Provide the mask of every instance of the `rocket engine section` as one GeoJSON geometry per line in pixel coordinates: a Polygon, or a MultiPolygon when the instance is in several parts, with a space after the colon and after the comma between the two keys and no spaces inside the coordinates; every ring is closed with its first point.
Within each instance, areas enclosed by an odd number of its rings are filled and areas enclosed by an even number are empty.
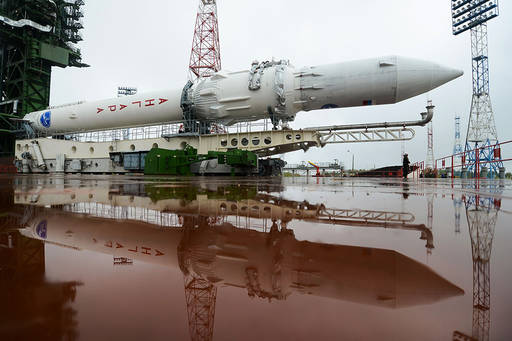
{"type": "Polygon", "coordinates": [[[255,60],[250,71],[244,71],[228,73],[220,72],[209,78],[199,79],[187,93],[189,101],[193,103],[195,108],[195,115],[199,121],[210,121],[219,122],[226,125],[269,118],[274,122],[283,121],[292,121],[298,111],[294,103],[294,68],[286,61],[259,63],[255,60]]]}
{"type": "Polygon", "coordinates": [[[28,114],[24,118],[37,132],[48,135],[57,134],[183,122],[220,123],[227,125],[270,118],[275,126],[292,121],[298,112],[303,111],[396,103],[432,90],[460,76],[463,72],[426,61],[394,56],[378,58],[296,69],[286,61],[253,63],[250,70],[235,72],[220,71],[209,78],[201,78],[192,83],[188,83],[185,88],[88,103],[82,102],[77,104],[52,108],[28,114]]]}

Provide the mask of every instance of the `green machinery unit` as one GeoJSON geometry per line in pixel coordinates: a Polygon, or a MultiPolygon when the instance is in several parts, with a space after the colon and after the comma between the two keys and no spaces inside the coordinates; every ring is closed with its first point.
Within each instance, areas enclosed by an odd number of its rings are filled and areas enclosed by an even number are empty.
{"type": "Polygon", "coordinates": [[[169,150],[157,148],[152,149],[145,157],[145,162],[144,173],[147,175],[194,175],[195,173],[192,169],[192,165],[205,161],[212,160],[217,160],[218,165],[222,165],[227,166],[231,175],[242,173],[249,173],[258,167],[258,158],[256,154],[252,152],[235,149],[224,152],[217,152],[211,151],[204,155],[197,154],[197,150],[189,146],[184,150],[169,150]]]}
{"type": "Polygon", "coordinates": [[[83,39],[79,32],[83,28],[82,19],[83,15],[81,9],[85,3],[81,0],[0,0],[0,157],[13,157],[15,134],[20,125],[15,121],[30,112],[46,109],[49,105],[50,95],[51,73],[53,66],[63,67],[88,67],[81,61],[81,52],[75,45],[83,39]]]}

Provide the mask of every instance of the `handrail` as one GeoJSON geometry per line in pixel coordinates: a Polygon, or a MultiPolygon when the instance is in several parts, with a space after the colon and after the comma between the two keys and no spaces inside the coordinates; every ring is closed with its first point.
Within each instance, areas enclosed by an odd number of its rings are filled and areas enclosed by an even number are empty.
{"type": "MultiPolygon", "coordinates": [[[[433,171],[442,170],[451,170],[451,178],[455,178],[455,169],[459,168],[462,170],[466,167],[476,166],[478,168],[476,172],[476,177],[480,177],[480,166],[499,164],[505,162],[511,162],[512,158],[502,158],[501,155],[501,150],[504,145],[512,144],[512,139],[504,142],[484,146],[459,153],[442,157],[434,160],[434,167],[433,171]],[[480,159],[482,153],[494,153],[497,149],[500,153],[499,157],[493,160],[484,160],[480,159]],[[476,161],[472,162],[467,160],[468,155],[472,155],[472,154],[476,155],[476,161]],[[438,167],[440,162],[442,167],[438,167]],[[447,160],[451,160],[448,163],[447,160]]],[[[424,162],[422,162],[423,166],[424,162]]]]}

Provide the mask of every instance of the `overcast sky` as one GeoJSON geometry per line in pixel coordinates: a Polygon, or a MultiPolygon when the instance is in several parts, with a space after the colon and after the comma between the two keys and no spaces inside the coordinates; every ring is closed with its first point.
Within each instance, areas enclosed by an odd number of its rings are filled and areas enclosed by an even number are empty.
{"type": "MultiPolygon", "coordinates": [[[[298,114],[292,128],[324,125],[418,119],[420,112],[425,110],[427,100],[431,99],[436,107],[434,123],[434,140],[436,157],[452,154],[454,137],[454,115],[462,115],[462,134],[464,139],[471,102],[471,57],[469,32],[455,37],[451,34],[450,0],[372,0],[350,1],[322,0],[317,1],[295,0],[218,0],[221,52],[223,69],[233,71],[248,69],[252,60],[288,59],[297,67],[323,64],[395,54],[429,60],[466,71],[464,76],[434,91],[395,105],[339,109],[298,114]]],[[[54,69],[50,104],[55,105],[82,100],[97,100],[116,96],[117,85],[137,86],[140,92],[167,89],[182,88],[187,79],[189,59],[198,0],[177,1],[161,0],[86,0],[82,48],[83,61],[92,67],[84,69],[54,69]]],[[[489,23],[489,51],[491,74],[491,93],[500,140],[512,139],[510,107],[512,73],[509,61],[512,47],[512,0],[501,0],[500,5],[500,16],[489,23]]],[[[387,143],[329,145],[322,149],[314,148],[305,154],[301,151],[289,154],[284,158],[291,163],[307,160],[322,162],[340,158],[347,167],[351,167],[351,153],[355,153],[356,168],[370,168],[400,163],[401,142],[387,143]]],[[[426,128],[416,128],[416,138],[405,145],[413,162],[426,159],[426,128]]]]}

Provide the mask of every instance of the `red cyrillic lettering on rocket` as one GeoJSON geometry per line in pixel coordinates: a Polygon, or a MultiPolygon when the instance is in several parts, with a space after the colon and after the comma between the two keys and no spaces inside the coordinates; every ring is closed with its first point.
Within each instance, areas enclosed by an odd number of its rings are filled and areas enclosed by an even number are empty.
{"type": "Polygon", "coordinates": [[[134,101],[136,102],[132,102],[132,104],[138,104],[139,105],[139,109],[142,105],[142,101],[134,101]]]}
{"type": "Polygon", "coordinates": [[[101,113],[101,112],[105,110],[101,108],[97,108],[97,114],[101,113]]]}
{"type": "Polygon", "coordinates": [[[156,256],[159,257],[157,256],[162,256],[165,254],[157,249],[155,249],[156,253],[155,257],[156,256]]]}
{"type": "Polygon", "coordinates": [[[111,248],[113,247],[113,245],[112,241],[108,241],[110,242],[105,243],[105,246],[111,248]]]}
{"type": "Polygon", "coordinates": [[[148,106],[152,106],[156,105],[154,103],[155,99],[148,99],[150,100],[145,100],[146,105],[145,103],[146,108],[148,106]]]}
{"type": "Polygon", "coordinates": [[[120,111],[126,108],[128,106],[120,104],[120,111]]]}
{"type": "Polygon", "coordinates": [[[123,248],[124,246],[116,242],[116,249],[123,248]]]}
{"type": "Polygon", "coordinates": [[[135,247],[135,249],[128,249],[128,251],[136,253],[138,252],[138,247],[135,247]]]}
{"type": "Polygon", "coordinates": [[[142,254],[151,255],[151,248],[145,247],[141,247],[142,251],[141,252],[142,254]]]}
{"type": "Polygon", "coordinates": [[[164,103],[168,101],[168,99],[164,99],[160,98],[159,101],[159,105],[164,103]]]}
{"type": "Polygon", "coordinates": [[[109,109],[112,113],[113,112],[117,110],[117,105],[111,105],[110,107],[109,105],[109,109]]]}

